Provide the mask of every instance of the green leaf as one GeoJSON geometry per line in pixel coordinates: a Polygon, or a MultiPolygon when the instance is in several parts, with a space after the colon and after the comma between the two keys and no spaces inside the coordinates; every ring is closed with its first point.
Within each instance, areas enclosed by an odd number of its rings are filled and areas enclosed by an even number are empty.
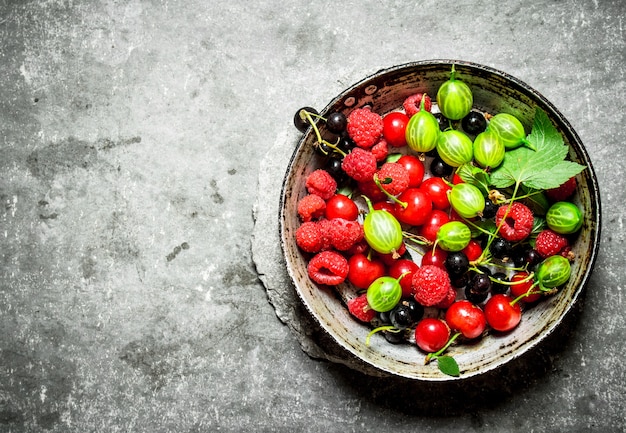
{"type": "Polygon", "coordinates": [[[535,150],[525,147],[520,147],[506,152],[503,162],[491,175],[491,184],[497,188],[505,188],[514,184],[522,184],[529,188],[544,189],[556,188],[569,179],[582,171],[585,167],[574,162],[565,160],[568,153],[568,147],[565,143],[562,136],[551,122],[544,110],[537,108],[531,132],[526,138],[535,150]]]}
{"type": "Polygon", "coordinates": [[[467,163],[462,165],[457,169],[457,173],[461,179],[465,182],[473,185],[481,189],[484,193],[488,193],[491,182],[489,174],[484,170],[469,163],[467,163]]]}
{"type": "Polygon", "coordinates": [[[450,376],[458,377],[460,374],[459,366],[454,358],[450,356],[444,355],[437,358],[438,367],[441,372],[450,376]]]}

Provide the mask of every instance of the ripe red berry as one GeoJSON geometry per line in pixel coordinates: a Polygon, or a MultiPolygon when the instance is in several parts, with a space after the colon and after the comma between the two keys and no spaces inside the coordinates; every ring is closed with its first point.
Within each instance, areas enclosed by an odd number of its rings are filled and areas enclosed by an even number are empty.
{"type": "Polygon", "coordinates": [[[397,279],[404,274],[402,278],[399,282],[402,288],[402,293],[403,297],[409,297],[413,295],[412,284],[412,275],[420,268],[416,263],[409,259],[404,259],[400,258],[395,261],[394,262],[389,269],[389,276],[397,279]]]}
{"type": "Polygon", "coordinates": [[[320,229],[319,225],[315,222],[305,222],[300,225],[296,231],[296,243],[303,251],[311,253],[316,253],[322,250],[326,245],[323,234],[320,229]]]}
{"type": "Polygon", "coordinates": [[[407,115],[401,112],[396,111],[389,113],[383,117],[383,136],[390,146],[395,147],[401,147],[406,145],[406,129],[409,119],[407,115]]]}
{"type": "Polygon", "coordinates": [[[406,207],[397,202],[395,205],[395,213],[398,220],[402,223],[414,226],[420,226],[425,222],[432,210],[432,202],[429,196],[419,188],[409,188],[397,197],[399,201],[406,204],[406,207]]]}
{"type": "Polygon", "coordinates": [[[383,119],[379,114],[372,111],[368,108],[357,108],[350,113],[348,117],[347,131],[349,135],[359,148],[368,149],[375,145],[381,137],[383,132],[383,119]]]}
{"type": "Polygon", "coordinates": [[[477,306],[466,300],[460,300],[453,303],[446,312],[445,319],[451,329],[460,332],[465,338],[472,339],[481,336],[485,329],[487,324],[484,312],[477,306]]]}
{"type": "Polygon", "coordinates": [[[527,206],[519,202],[515,202],[500,206],[497,211],[495,221],[497,226],[499,226],[499,234],[505,239],[512,242],[518,242],[524,240],[531,233],[533,226],[533,213],[527,206]]]}
{"type": "Polygon", "coordinates": [[[373,281],[380,277],[384,276],[386,271],[385,266],[380,260],[368,258],[364,253],[358,253],[353,255],[348,259],[349,269],[347,280],[357,288],[362,289],[367,289],[373,281]]]}
{"type": "Polygon", "coordinates": [[[327,219],[342,218],[346,220],[356,220],[358,216],[359,212],[358,206],[355,203],[350,197],[342,194],[334,194],[325,204],[325,215],[327,219]]]}
{"type": "Polygon", "coordinates": [[[417,93],[407,97],[403,103],[403,107],[406,113],[409,118],[415,114],[420,111],[421,103],[424,97],[424,109],[430,112],[432,107],[432,102],[430,96],[421,93],[417,93]]]}
{"type": "Polygon", "coordinates": [[[364,238],[363,226],[357,221],[351,221],[340,218],[329,220],[328,226],[329,232],[330,230],[331,243],[334,248],[341,251],[346,251],[359,242],[364,238]]]}
{"type": "Polygon", "coordinates": [[[549,189],[545,191],[547,197],[554,202],[563,201],[567,201],[575,192],[577,185],[576,177],[572,177],[557,188],[549,189]]]}
{"type": "Polygon", "coordinates": [[[433,208],[443,210],[450,208],[450,202],[448,196],[448,192],[452,189],[441,177],[430,177],[422,182],[420,189],[426,193],[430,198],[432,200],[433,208]]]}
{"type": "Polygon", "coordinates": [[[359,182],[371,181],[377,169],[377,162],[375,156],[369,151],[357,147],[344,157],[342,163],[342,168],[348,176],[359,182]]]}
{"type": "Polygon", "coordinates": [[[447,252],[438,247],[434,249],[427,250],[422,257],[422,263],[421,261],[422,266],[428,265],[432,265],[440,268],[445,269],[445,263],[447,256],[447,252]]]}
{"type": "Polygon", "coordinates": [[[299,199],[297,206],[297,211],[299,216],[303,222],[308,222],[314,219],[317,219],[324,215],[326,207],[326,203],[323,198],[316,194],[309,194],[299,199]]]}
{"type": "Polygon", "coordinates": [[[389,162],[382,165],[382,166],[375,175],[380,183],[381,187],[391,195],[396,196],[402,193],[408,188],[410,179],[407,170],[401,164],[389,162]]]}
{"type": "Polygon", "coordinates": [[[402,155],[396,162],[401,165],[406,169],[409,174],[409,187],[419,187],[422,183],[425,172],[425,168],[423,162],[417,157],[413,155],[402,155]]]}
{"type": "Polygon", "coordinates": [[[415,337],[416,345],[422,350],[428,353],[433,353],[438,351],[444,347],[450,338],[450,329],[444,321],[434,318],[424,318],[416,325],[415,332],[415,337]]]}
{"type": "Polygon", "coordinates": [[[549,229],[544,229],[537,235],[535,248],[541,257],[546,258],[553,255],[559,254],[569,246],[569,242],[566,237],[549,229]]]}
{"type": "Polygon", "coordinates": [[[322,169],[317,169],[308,175],[305,184],[309,194],[315,194],[326,200],[333,196],[337,188],[337,182],[328,172],[322,169]]]}
{"type": "Polygon", "coordinates": [[[348,261],[339,253],[332,251],[322,251],[314,256],[308,263],[307,269],[309,277],[316,283],[326,285],[338,285],[345,281],[349,270],[348,261]]]}
{"type": "Polygon", "coordinates": [[[415,300],[424,306],[433,306],[444,300],[448,294],[451,284],[448,273],[444,269],[431,265],[423,265],[413,274],[412,281],[412,289],[415,300]]]}
{"type": "Polygon", "coordinates": [[[349,312],[355,317],[359,320],[363,322],[368,323],[376,317],[376,311],[371,308],[368,303],[366,293],[355,298],[348,300],[347,304],[349,312]]]}
{"type": "Polygon", "coordinates": [[[521,310],[518,303],[514,303],[512,298],[504,294],[494,294],[489,298],[484,307],[484,312],[488,325],[496,331],[504,332],[509,331],[517,326],[521,319],[521,310]]]}

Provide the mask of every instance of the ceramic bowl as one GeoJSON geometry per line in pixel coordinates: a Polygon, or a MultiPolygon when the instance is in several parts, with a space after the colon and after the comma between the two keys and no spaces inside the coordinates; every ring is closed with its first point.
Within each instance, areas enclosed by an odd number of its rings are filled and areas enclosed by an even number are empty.
{"type": "Polygon", "coordinates": [[[452,346],[447,352],[456,359],[461,371],[458,379],[441,373],[433,362],[425,366],[423,353],[413,344],[390,345],[380,333],[373,336],[369,346],[364,343],[371,328],[352,318],[335,288],[321,287],[313,283],[307,275],[307,258],[296,245],[295,232],[300,223],[297,213],[297,201],[306,194],[304,183],[309,173],[323,165],[324,160],[314,150],[315,137],[310,128],[297,145],[286,171],[280,206],[280,235],[287,269],[299,297],[323,330],[346,351],[346,357],[354,357],[384,374],[424,381],[461,380],[496,369],[534,348],[555,330],[577,301],[589,278],[597,255],[600,231],[600,201],[598,184],[589,156],[576,132],[556,107],[537,91],[513,76],[486,66],[468,62],[452,60],[437,60],[404,64],[379,71],[352,86],[333,99],[321,112],[341,111],[347,114],[355,108],[370,105],[374,111],[383,114],[400,108],[405,98],[417,92],[424,92],[434,97],[440,85],[449,78],[451,66],[455,65],[457,77],[467,83],[473,91],[474,107],[489,113],[508,112],[518,117],[529,131],[537,107],[544,110],[560,132],[569,148],[569,158],[588,167],[577,177],[578,185],[575,202],[583,211],[585,222],[572,248],[576,256],[569,281],[555,295],[548,297],[524,312],[521,324],[511,332],[498,335],[490,334],[471,344],[452,346]]]}

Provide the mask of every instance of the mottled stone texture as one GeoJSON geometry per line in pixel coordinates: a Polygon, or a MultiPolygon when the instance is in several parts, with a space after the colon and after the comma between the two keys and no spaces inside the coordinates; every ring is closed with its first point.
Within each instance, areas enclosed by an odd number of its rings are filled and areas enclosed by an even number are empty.
{"type": "Polygon", "coordinates": [[[625,13],[623,1],[442,1],[277,2],[141,0],[51,1],[0,1],[0,432],[52,432],[431,431],[573,431],[624,431],[626,382],[624,370],[624,204],[626,200],[622,169],[626,143],[625,13]],[[559,339],[527,361],[513,366],[499,377],[450,388],[412,384],[369,377],[333,362],[313,360],[301,349],[302,337],[279,319],[264,287],[281,278],[269,264],[271,232],[276,193],[256,188],[275,185],[282,172],[261,160],[287,161],[289,149],[274,145],[290,138],[293,112],[301,105],[323,106],[346,86],[381,68],[416,59],[454,58],[478,62],[509,72],[546,95],[568,118],[588,148],[602,186],[604,226],[599,260],[580,312],[559,339]],[[267,240],[255,230],[255,214],[267,223],[267,240]]]}

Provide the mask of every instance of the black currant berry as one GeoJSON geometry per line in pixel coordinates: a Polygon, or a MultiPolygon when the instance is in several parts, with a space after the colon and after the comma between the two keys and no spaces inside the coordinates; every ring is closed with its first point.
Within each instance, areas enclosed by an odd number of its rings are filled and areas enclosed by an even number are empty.
{"type": "Polygon", "coordinates": [[[494,218],[496,214],[499,206],[492,202],[489,198],[485,198],[485,205],[484,209],[482,213],[482,217],[485,219],[490,219],[494,218]]]}
{"type": "Polygon", "coordinates": [[[430,170],[433,175],[439,177],[444,177],[449,175],[453,172],[453,167],[445,163],[439,156],[435,156],[430,165],[430,170]]]}
{"type": "Polygon", "coordinates": [[[462,119],[461,124],[463,130],[469,134],[476,135],[482,132],[486,129],[487,123],[483,113],[472,111],[462,119]]]}
{"type": "Polygon", "coordinates": [[[338,112],[332,112],[326,116],[326,127],[328,131],[334,134],[338,135],[345,131],[347,126],[347,119],[344,113],[338,112]]]}
{"type": "Polygon", "coordinates": [[[478,293],[482,293],[486,294],[490,291],[492,284],[490,279],[487,274],[476,273],[472,277],[470,281],[469,286],[474,292],[478,293]]]}
{"type": "Polygon", "coordinates": [[[309,121],[306,117],[302,116],[302,112],[305,111],[312,114],[317,115],[318,111],[311,107],[303,107],[296,111],[294,118],[294,124],[297,129],[301,132],[305,133],[310,125],[309,121]]]}
{"type": "Polygon", "coordinates": [[[452,275],[459,276],[462,274],[466,273],[469,268],[469,261],[467,255],[461,251],[447,253],[448,254],[445,261],[445,267],[448,272],[452,275]]]}
{"type": "Polygon", "coordinates": [[[408,306],[403,304],[404,303],[400,303],[391,310],[389,315],[390,321],[393,326],[398,329],[405,329],[412,325],[413,321],[411,312],[408,306]]]}
{"type": "Polygon", "coordinates": [[[509,257],[511,250],[511,244],[506,240],[502,238],[495,238],[491,244],[489,248],[490,252],[495,258],[502,259],[509,257]]]}
{"type": "Polygon", "coordinates": [[[508,286],[499,282],[508,282],[508,279],[505,273],[499,272],[492,275],[491,292],[494,294],[503,294],[507,292],[508,286]]]}
{"type": "Polygon", "coordinates": [[[469,285],[464,289],[465,297],[466,299],[474,304],[479,304],[485,301],[488,295],[488,293],[481,293],[476,291],[469,285]]]}

